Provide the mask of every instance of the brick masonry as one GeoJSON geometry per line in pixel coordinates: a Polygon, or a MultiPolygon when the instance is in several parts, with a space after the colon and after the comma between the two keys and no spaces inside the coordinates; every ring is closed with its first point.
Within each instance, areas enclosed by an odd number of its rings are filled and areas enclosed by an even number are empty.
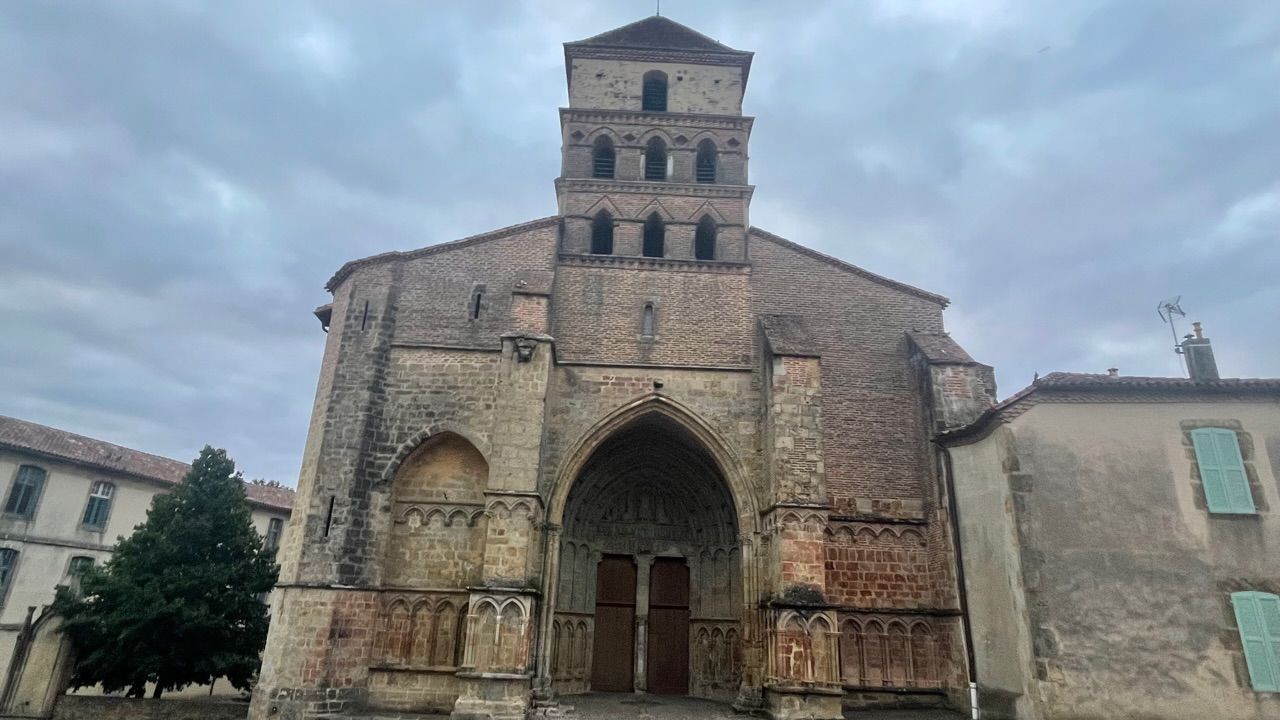
{"type": "MultiPolygon", "coordinates": [[[[751,189],[734,153],[745,153],[750,124],[740,113],[740,67],[687,66],[670,118],[624,108],[650,61],[577,57],[565,127],[565,177],[558,182],[562,215],[408,253],[392,253],[347,264],[331,281],[332,317],[293,518],[283,543],[281,585],[251,717],[289,720],[360,711],[452,711],[455,717],[521,717],[531,701],[587,690],[591,684],[595,566],[604,552],[686,557],[691,574],[690,693],[764,709],[778,717],[834,717],[840,705],[905,691],[954,692],[962,681],[952,554],[929,435],[940,424],[984,402],[982,365],[946,365],[918,348],[910,333],[941,334],[944,299],[835,260],[743,223],[751,189]],[[617,137],[623,154],[656,124],[676,148],[705,132],[723,146],[721,184],[589,182],[582,153],[597,120],[617,137]],[[658,211],[668,220],[666,258],[639,258],[638,223],[619,222],[613,256],[587,254],[581,221],[604,202],[621,221],[658,211]],[[719,226],[715,261],[691,260],[692,218],[711,214],[719,226]]],[[[637,668],[644,666],[644,622],[636,629],[637,668]]]]}

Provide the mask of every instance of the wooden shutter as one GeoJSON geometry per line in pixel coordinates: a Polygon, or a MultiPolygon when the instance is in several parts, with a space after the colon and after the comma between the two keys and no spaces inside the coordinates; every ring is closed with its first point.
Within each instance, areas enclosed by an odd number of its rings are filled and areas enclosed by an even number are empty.
{"type": "Polygon", "coordinates": [[[1200,473],[1204,488],[1209,511],[1219,513],[1246,513],[1251,514],[1256,512],[1239,448],[1237,434],[1233,431],[1221,428],[1200,428],[1191,432],[1200,473]]]}
{"type": "Polygon", "coordinates": [[[1232,601],[1253,690],[1267,692],[1280,692],[1280,597],[1260,592],[1240,592],[1232,594],[1232,601]]]}

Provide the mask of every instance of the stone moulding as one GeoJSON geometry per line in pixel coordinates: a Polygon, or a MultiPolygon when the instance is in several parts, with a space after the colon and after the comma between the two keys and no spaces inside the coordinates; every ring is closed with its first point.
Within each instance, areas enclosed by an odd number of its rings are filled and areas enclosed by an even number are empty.
{"type": "Polygon", "coordinates": [[[656,194],[695,197],[749,199],[754,192],[754,185],[737,185],[636,181],[562,177],[555,180],[557,190],[564,192],[656,194]]]}

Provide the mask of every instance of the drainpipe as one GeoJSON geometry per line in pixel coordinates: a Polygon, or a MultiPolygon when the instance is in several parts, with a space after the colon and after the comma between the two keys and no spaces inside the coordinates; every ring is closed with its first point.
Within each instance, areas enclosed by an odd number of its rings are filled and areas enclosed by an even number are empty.
{"type": "Polygon", "coordinates": [[[980,720],[981,714],[979,706],[976,658],[967,592],[960,528],[959,513],[956,497],[952,457],[948,447],[938,444],[943,460],[943,472],[947,495],[947,507],[956,559],[958,593],[963,633],[966,651],[968,685],[972,720],[980,720]]]}

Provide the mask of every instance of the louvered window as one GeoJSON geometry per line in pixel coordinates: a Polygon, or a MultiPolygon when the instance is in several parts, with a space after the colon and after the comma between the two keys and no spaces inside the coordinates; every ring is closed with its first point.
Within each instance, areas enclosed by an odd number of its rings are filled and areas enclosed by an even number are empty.
{"type": "Polygon", "coordinates": [[[645,180],[654,181],[666,181],[668,165],[666,144],[661,139],[654,137],[647,143],[644,158],[645,180]]]}
{"type": "Polygon", "coordinates": [[[1256,692],[1280,692],[1280,597],[1273,594],[1253,591],[1232,593],[1232,602],[1252,686],[1256,692]]]}
{"type": "Polygon", "coordinates": [[[667,108],[668,83],[666,74],[659,71],[649,71],[643,78],[642,110],[649,111],[658,111],[665,112],[667,108]]]}
{"type": "Polygon", "coordinates": [[[653,303],[645,303],[642,315],[642,337],[652,338],[655,334],[655,311],[653,303]]]}
{"type": "Polygon", "coordinates": [[[1210,513],[1252,514],[1256,511],[1241,454],[1236,432],[1222,428],[1199,428],[1192,431],[1192,438],[1200,476],[1203,484],[1208,509],[1210,513]]]}
{"type": "Polygon", "coordinates": [[[600,136],[595,142],[593,148],[593,159],[592,174],[593,178],[610,179],[615,178],[616,154],[612,141],[606,136],[600,136]]]}
{"type": "Polygon", "coordinates": [[[696,156],[696,182],[701,183],[716,183],[717,167],[717,151],[715,145],[709,138],[699,143],[696,156]]]}
{"type": "Polygon", "coordinates": [[[4,513],[29,519],[33,517],[46,477],[46,472],[41,468],[30,465],[23,465],[19,469],[6,501],[4,513]]]}

